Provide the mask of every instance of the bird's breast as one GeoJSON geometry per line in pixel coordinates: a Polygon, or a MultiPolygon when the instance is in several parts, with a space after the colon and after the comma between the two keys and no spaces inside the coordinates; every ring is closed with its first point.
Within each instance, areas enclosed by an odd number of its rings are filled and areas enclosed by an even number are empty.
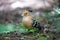
{"type": "Polygon", "coordinates": [[[23,23],[28,29],[32,28],[32,22],[31,17],[24,17],[23,19],[23,23]]]}

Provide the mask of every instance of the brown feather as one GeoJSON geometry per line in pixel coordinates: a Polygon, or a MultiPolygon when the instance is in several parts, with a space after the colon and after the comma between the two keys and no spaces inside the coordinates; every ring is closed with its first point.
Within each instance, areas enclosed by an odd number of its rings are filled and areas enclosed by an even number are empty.
{"type": "Polygon", "coordinates": [[[33,28],[32,27],[32,18],[29,13],[30,13],[30,12],[26,10],[24,11],[23,12],[23,21],[22,19],[23,25],[24,25],[29,29],[33,28]]]}
{"type": "Polygon", "coordinates": [[[32,27],[32,17],[31,16],[27,16],[26,19],[24,16],[23,20],[23,24],[29,29],[33,28],[32,27]]]}

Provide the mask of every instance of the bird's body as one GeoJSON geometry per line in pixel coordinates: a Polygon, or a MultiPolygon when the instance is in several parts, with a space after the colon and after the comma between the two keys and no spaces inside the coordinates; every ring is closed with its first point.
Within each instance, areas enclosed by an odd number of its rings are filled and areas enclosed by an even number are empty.
{"type": "Polygon", "coordinates": [[[31,16],[27,16],[22,18],[24,19],[22,21],[25,26],[29,29],[32,28],[32,19],[31,21],[32,17],[31,16]]]}
{"type": "Polygon", "coordinates": [[[25,25],[28,29],[35,28],[39,29],[40,30],[45,28],[38,22],[30,15],[28,11],[24,11],[23,13],[23,17],[22,21],[23,25],[25,25]]]}

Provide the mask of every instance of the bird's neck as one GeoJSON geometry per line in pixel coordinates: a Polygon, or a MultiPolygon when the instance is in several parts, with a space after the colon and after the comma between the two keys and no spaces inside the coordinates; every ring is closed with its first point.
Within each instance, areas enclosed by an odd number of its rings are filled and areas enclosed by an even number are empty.
{"type": "Polygon", "coordinates": [[[30,14],[29,15],[25,15],[22,17],[26,17],[31,16],[30,14]]]}

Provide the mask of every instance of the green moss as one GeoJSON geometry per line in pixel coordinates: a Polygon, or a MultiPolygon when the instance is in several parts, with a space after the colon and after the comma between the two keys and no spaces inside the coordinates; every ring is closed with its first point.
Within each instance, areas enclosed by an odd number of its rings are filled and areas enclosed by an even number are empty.
{"type": "Polygon", "coordinates": [[[47,38],[42,36],[41,36],[37,39],[40,40],[47,40],[47,38]]]}
{"type": "Polygon", "coordinates": [[[15,31],[15,25],[13,24],[0,24],[0,33],[6,33],[11,31],[15,31]]]}

